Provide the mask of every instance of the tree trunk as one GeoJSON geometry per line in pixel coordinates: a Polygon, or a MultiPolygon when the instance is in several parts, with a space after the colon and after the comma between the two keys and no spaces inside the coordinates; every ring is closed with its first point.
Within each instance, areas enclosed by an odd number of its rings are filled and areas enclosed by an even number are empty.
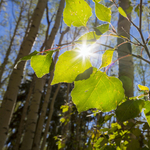
{"type": "Polygon", "coordinates": [[[27,114],[27,111],[31,97],[31,96],[33,92],[33,88],[35,84],[34,82],[36,77],[34,73],[33,78],[32,83],[31,83],[28,95],[27,96],[23,109],[21,116],[21,118],[18,130],[15,144],[13,148],[13,150],[18,150],[19,148],[20,143],[21,139],[24,126],[26,114],[27,114]]]}
{"type": "MultiPolygon", "coordinates": [[[[125,95],[128,97],[132,97],[133,95],[133,87],[134,73],[134,69],[132,57],[125,57],[127,58],[120,59],[119,62],[119,79],[122,81],[124,89],[125,89],[125,95]]],[[[130,34],[129,36],[130,30],[130,23],[126,18],[119,14],[118,27],[118,34],[129,38],[130,40],[130,34]]],[[[132,53],[131,44],[129,43],[125,43],[127,44],[122,44],[122,45],[118,47],[118,56],[119,58],[132,53]]],[[[121,7],[126,11],[130,4],[129,5],[129,0],[120,0],[119,3],[120,7],[121,7]]],[[[118,45],[119,45],[123,42],[125,42],[122,39],[118,38],[118,45]]],[[[128,17],[131,18],[131,14],[128,14],[128,17]]]]}
{"type": "MultiPolygon", "coordinates": [[[[33,149],[37,149],[39,144],[40,138],[40,136],[40,135],[33,136],[35,135],[34,134],[36,129],[37,119],[37,113],[34,112],[38,112],[40,102],[41,98],[41,92],[42,91],[38,90],[34,93],[33,97],[37,97],[36,98],[32,100],[33,105],[30,106],[30,110],[27,119],[27,126],[26,131],[24,136],[23,141],[21,148],[21,150],[30,150],[32,147],[33,141],[34,136],[35,137],[36,140],[34,140],[35,141],[33,149]]],[[[46,49],[50,49],[51,48],[54,41],[55,37],[60,25],[61,18],[63,11],[65,0],[61,0],[59,6],[56,17],[55,23],[50,35],[46,43],[46,49]]],[[[39,85],[34,87],[37,88],[43,89],[43,86],[45,85],[41,84],[45,82],[44,76],[43,78],[36,79],[39,85]]],[[[48,90],[48,94],[46,98],[47,99],[50,93],[50,87],[48,90]]],[[[39,129],[38,127],[37,131],[39,129]]]]}
{"type": "MultiPolygon", "coordinates": [[[[41,144],[41,149],[40,150],[44,150],[46,142],[47,134],[49,129],[49,125],[53,114],[54,108],[55,99],[56,99],[58,92],[60,88],[60,85],[62,84],[59,83],[55,92],[52,100],[50,106],[50,110],[47,122],[45,130],[43,137],[42,146],[41,144]]],[[[37,150],[39,150],[39,149],[38,147],[37,150]]]]}
{"type": "MultiPolygon", "coordinates": [[[[31,150],[33,140],[34,136],[35,129],[37,121],[37,116],[40,103],[41,97],[42,92],[44,84],[45,84],[45,80],[42,79],[44,78],[39,78],[38,80],[36,76],[35,86],[33,96],[33,100],[32,98],[31,103],[29,111],[27,118],[26,129],[25,134],[23,138],[23,141],[21,146],[21,150],[31,150]]],[[[45,75],[44,77],[46,77],[45,75]]]]}
{"type": "Polygon", "coordinates": [[[22,18],[23,8],[23,4],[22,4],[18,19],[16,23],[16,24],[13,35],[10,41],[9,47],[8,48],[3,62],[0,67],[0,89],[1,87],[3,82],[2,81],[2,76],[4,72],[6,64],[7,64],[9,55],[10,55],[11,49],[16,35],[20,22],[22,18]]]}
{"type": "MultiPolygon", "coordinates": [[[[36,130],[34,139],[33,144],[33,150],[37,150],[37,146],[38,148],[40,144],[41,135],[43,128],[43,126],[45,118],[47,107],[48,105],[51,92],[51,88],[52,88],[51,84],[53,77],[54,73],[54,69],[53,72],[52,70],[50,74],[50,78],[49,80],[46,94],[42,108],[40,117],[39,118],[39,119],[36,130]]],[[[67,27],[65,31],[62,32],[59,42],[59,46],[60,45],[65,33],[67,33],[69,31],[69,27],[67,27]]],[[[59,52],[56,52],[56,54],[54,60],[54,66],[58,57],[59,52]]]]}
{"type": "MultiPolygon", "coordinates": [[[[7,90],[4,96],[0,110],[0,136],[0,150],[4,146],[8,131],[8,127],[11,119],[16,101],[17,95],[19,88],[20,83],[22,78],[23,71],[25,64],[25,62],[20,62],[18,65],[17,69],[14,69],[10,77],[10,79],[8,85],[7,90]]],[[[46,4],[48,0],[39,0],[37,6],[34,11],[32,18],[32,24],[28,35],[26,39],[22,43],[16,62],[21,58],[29,54],[30,52],[38,32],[39,27],[44,11],[46,4]]]]}

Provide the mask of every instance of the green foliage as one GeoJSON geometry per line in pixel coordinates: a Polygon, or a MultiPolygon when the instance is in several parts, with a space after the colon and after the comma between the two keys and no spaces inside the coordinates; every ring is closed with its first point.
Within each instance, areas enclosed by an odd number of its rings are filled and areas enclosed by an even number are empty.
{"type": "Polygon", "coordinates": [[[143,108],[145,108],[144,112],[147,122],[149,125],[150,127],[150,101],[145,101],[145,107],[143,108]]]}
{"type": "Polygon", "coordinates": [[[92,10],[88,4],[83,0],[66,0],[66,6],[64,10],[63,16],[64,18],[64,22],[69,26],[73,25],[74,26],[78,27],[82,26],[86,26],[86,24],[89,18],[92,14],[92,10]]]}
{"type": "Polygon", "coordinates": [[[95,41],[101,37],[101,35],[97,35],[95,31],[93,31],[91,32],[86,33],[80,37],[77,41],[74,42],[77,43],[83,43],[85,40],[86,44],[91,44],[97,42],[95,41]]]}
{"type": "Polygon", "coordinates": [[[104,73],[100,71],[95,68],[93,72],[93,74],[91,74],[90,78],[80,81],[75,81],[75,86],[71,93],[72,99],[77,108],[79,112],[85,111],[91,108],[96,108],[104,112],[110,111],[116,108],[117,106],[122,100],[124,96],[124,89],[122,88],[122,84],[120,80],[114,77],[109,77],[104,73]]]}
{"type": "Polygon", "coordinates": [[[95,3],[95,12],[98,19],[102,21],[109,22],[111,21],[111,12],[110,8],[108,8],[105,6],[96,2],[95,3]]]}
{"type": "Polygon", "coordinates": [[[145,86],[139,84],[138,86],[141,91],[149,91],[149,88],[145,86]]]}
{"type": "Polygon", "coordinates": [[[142,107],[143,109],[145,104],[143,100],[134,100],[136,101],[132,100],[128,100],[130,101],[127,101],[123,103],[119,106],[118,107],[116,110],[116,114],[117,118],[120,122],[126,121],[133,118],[138,116],[138,114],[142,111],[142,107]]]}
{"type": "Polygon", "coordinates": [[[35,51],[28,55],[23,57],[23,58],[20,59],[20,61],[25,61],[30,60],[32,56],[34,56],[38,54],[38,53],[35,49],[35,51]]]}
{"type": "Polygon", "coordinates": [[[109,24],[103,24],[99,26],[98,26],[95,28],[94,29],[96,33],[96,35],[101,35],[107,31],[109,30],[109,24]]]}
{"type": "Polygon", "coordinates": [[[127,16],[127,15],[124,10],[120,7],[118,7],[118,10],[120,14],[126,18],[127,16]]]}
{"type": "Polygon", "coordinates": [[[110,65],[110,64],[112,61],[112,59],[114,51],[113,49],[108,49],[110,50],[106,50],[102,57],[102,63],[100,67],[100,69],[109,65],[110,65]]]}
{"type": "Polygon", "coordinates": [[[82,73],[90,67],[92,66],[89,59],[87,57],[83,62],[83,59],[80,55],[79,57],[79,52],[76,48],[76,50],[67,51],[60,56],[56,65],[55,71],[54,74],[54,78],[52,82],[52,85],[57,83],[62,82],[72,83],[76,79],[77,75],[81,74],[82,73]]]}
{"type": "Polygon", "coordinates": [[[40,78],[46,74],[50,72],[49,71],[52,61],[52,57],[53,51],[51,51],[45,55],[36,55],[31,57],[31,66],[35,72],[38,78],[40,78]]]}

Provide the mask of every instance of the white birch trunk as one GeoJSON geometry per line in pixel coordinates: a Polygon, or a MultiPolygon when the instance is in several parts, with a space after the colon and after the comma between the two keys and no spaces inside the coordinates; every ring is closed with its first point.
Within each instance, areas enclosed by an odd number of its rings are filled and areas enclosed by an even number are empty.
{"type": "MultiPolygon", "coordinates": [[[[33,97],[37,97],[36,98],[32,100],[34,104],[30,106],[30,111],[27,118],[27,124],[26,131],[24,136],[23,141],[21,148],[21,150],[30,150],[32,147],[33,142],[33,138],[35,137],[36,139],[33,146],[33,149],[37,150],[39,143],[41,135],[42,134],[37,134],[34,136],[34,135],[36,128],[37,121],[38,117],[36,112],[38,112],[40,102],[41,98],[41,92],[42,91],[38,90],[34,93],[33,97]]],[[[53,43],[58,30],[60,25],[61,17],[63,12],[65,0],[61,0],[59,6],[56,17],[55,23],[50,35],[46,43],[46,49],[50,49],[51,48],[53,43]]],[[[35,88],[38,88],[43,89],[43,86],[45,86],[41,83],[45,83],[45,79],[44,78],[38,79],[37,77],[36,82],[38,82],[38,87],[36,84],[35,88]]],[[[50,92],[50,88],[48,88],[48,95],[46,97],[46,103],[49,97],[50,92]]]]}
{"type": "MultiPolygon", "coordinates": [[[[0,149],[2,149],[5,143],[6,138],[7,136],[9,124],[11,119],[16,101],[17,95],[19,88],[20,83],[22,78],[23,71],[25,64],[25,62],[20,62],[18,65],[17,69],[14,69],[10,77],[10,79],[8,85],[7,90],[4,96],[0,110],[0,149]]],[[[27,37],[26,38],[22,43],[16,62],[21,58],[24,56],[28,55],[30,52],[38,32],[39,27],[44,11],[46,4],[48,0],[39,0],[37,6],[34,11],[32,18],[32,24],[29,32],[27,37]]]]}
{"type": "MultiPolygon", "coordinates": [[[[133,88],[134,72],[133,61],[131,56],[124,58],[119,60],[119,77],[122,82],[123,82],[123,86],[125,90],[125,93],[127,97],[132,97],[133,95],[133,88]]],[[[130,34],[129,36],[130,30],[130,23],[126,18],[119,14],[118,27],[118,34],[129,38],[130,40],[130,34]]],[[[122,44],[122,45],[118,47],[118,56],[119,58],[124,56],[128,54],[131,54],[132,52],[131,44],[129,43],[125,43],[127,44],[122,44]]],[[[126,10],[129,6],[130,5],[129,0],[120,0],[119,3],[120,7],[122,7],[126,12],[126,10]]],[[[125,41],[119,38],[118,41],[118,45],[125,41]]],[[[131,14],[128,14],[128,17],[131,18],[131,14]]]]}

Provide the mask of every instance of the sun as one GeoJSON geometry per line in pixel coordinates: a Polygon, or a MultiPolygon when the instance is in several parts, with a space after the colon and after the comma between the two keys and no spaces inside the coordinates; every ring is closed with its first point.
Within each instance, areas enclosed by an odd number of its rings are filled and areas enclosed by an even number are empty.
{"type": "Polygon", "coordinates": [[[82,57],[84,61],[85,59],[85,58],[89,57],[92,53],[90,51],[90,47],[89,47],[85,44],[80,45],[82,46],[78,46],[79,51],[78,49],[79,55],[79,57],[82,57]]]}

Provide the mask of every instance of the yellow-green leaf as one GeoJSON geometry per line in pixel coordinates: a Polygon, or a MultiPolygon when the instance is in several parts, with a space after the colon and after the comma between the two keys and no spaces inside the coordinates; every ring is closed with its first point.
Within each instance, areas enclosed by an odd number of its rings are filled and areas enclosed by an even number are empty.
{"type": "Polygon", "coordinates": [[[149,88],[146,86],[141,85],[139,84],[138,86],[140,90],[145,91],[149,91],[149,88]]]}
{"type": "Polygon", "coordinates": [[[102,63],[100,67],[100,69],[109,65],[110,65],[110,64],[112,61],[112,59],[114,51],[113,49],[108,49],[110,50],[106,50],[102,57],[102,63]]]}
{"type": "Polygon", "coordinates": [[[74,83],[74,88],[71,93],[72,99],[77,108],[79,112],[85,111],[91,108],[96,108],[104,112],[110,111],[114,109],[116,109],[117,105],[123,100],[124,96],[124,90],[122,86],[122,82],[118,79],[114,77],[110,77],[106,75],[106,73],[100,71],[95,68],[93,68],[93,75],[92,73],[89,79],[76,81],[74,83]]]}
{"type": "Polygon", "coordinates": [[[95,3],[95,12],[98,19],[102,21],[110,22],[111,20],[111,9],[106,7],[106,6],[103,5],[96,2],[95,3]]]}
{"type": "Polygon", "coordinates": [[[78,50],[70,50],[65,52],[61,55],[60,55],[58,60],[56,64],[54,75],[54,78],[52,82],[52,86],[54,84],[56,84],[60,82],[64,82],[71,83],[75,80],[78,75],[82,73],[86,70],[92,66],[88,57],[87,56],[84,60],[83,58],[80,54],[78,50]]]}
{"type": "Polygon", "coordinates": [[[126,18],[127,16],[127,15],[124,10],[120,7],[118,7],[118,10],[120,14],[126,18]]]}
{"type": "Polygon", "coordinates": [[[94,32],[96,31],[94,31],[86,33],[80,37],[79,38],[77,41],[74,42],[79,43],[85,43],[86,41],[87,44],[91,44],[97,42],[95,41],[101,37],[101,35],[98,35],[94,32]]]}
{"type": "Polygon", "coordinates": [[[86,26],[86,24],[88,20],[91,16],[92,14],[92,10],[88,4],[83,0],[66,0],[66,6],[64,10],[63,15],[64,19],[63,17],[65,23],[69,26],[73,25],[74,26],[78,27],[82,26],[86,26]]]}
{"type": "Polygon", "coordinates": [[[148,124],[150,127],[150,101],[145,101],[145,108],[144,113],[148,124]]]}
{"type": "Polygon", "coordinates": [[[53,51],[50,52],[45,55],[36,55],[31,57],[31,66],[35,72],[35,74],[36,74],[38,78],[40,78],[46,74],[49,73],[50,68],[52,61],[52,57],[53,51]]]}
{"type": "Polygon", "coordinates": [[[94,29],[97,35],[101,35],[107,31],[109,30],[109,24],[107,23],[108,24],[103,24],[95,28],[94,29]]]}

